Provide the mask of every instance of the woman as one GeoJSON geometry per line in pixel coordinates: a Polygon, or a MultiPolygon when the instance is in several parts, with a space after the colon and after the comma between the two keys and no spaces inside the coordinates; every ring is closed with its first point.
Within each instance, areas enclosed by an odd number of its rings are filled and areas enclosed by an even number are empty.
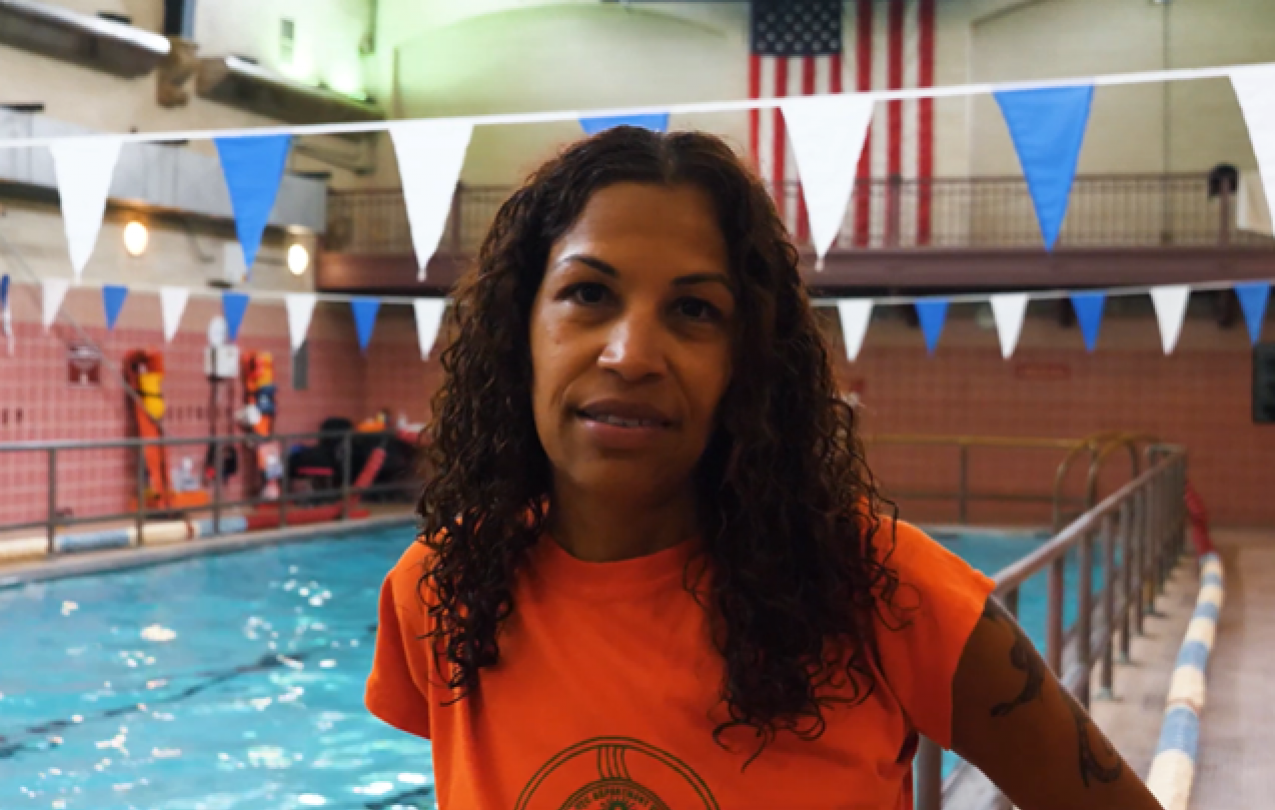
{"type": "Polygon", "coordinates": [[[393,726],[432,740],[439,804],[445,810],[785,808],[900,810],[911,806],[911,763],[920,733],[950,747],[984,770],[1023,810],[1151,810],[1157,803],[1050,672],[991,594],[992,583],[911,526],[886,518],[856,436],[854,412],[838,395],[827,351],[799,276],[798,257],[765,190],[722,142],[708,135],[616,128],[574,145],[542,168],[500,209],[474,272],[456,292],[452,342],[430,429],[432,477],[420,501],[424,533],[390,574],[383,589],[376,656],[366,695],[369,710],[393,726]]]}

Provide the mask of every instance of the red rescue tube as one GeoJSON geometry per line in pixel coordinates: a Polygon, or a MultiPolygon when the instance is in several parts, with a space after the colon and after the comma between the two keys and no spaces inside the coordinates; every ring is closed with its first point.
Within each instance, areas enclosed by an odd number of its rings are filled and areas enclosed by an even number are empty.
{"type": "MultiPolygon", "coordinates": [[[[287,526],[309,525],[339,520],[341,515],[341,504],[316,507],[292,509],[287,510],[285,521],[287,526]]],[[[246,517],[247,527],[249,531],[277,528],[280,524],[279,510],[276,506],[271,505],[260,508],[246,517]]],[[[348,514],[348,519],[364,519],[370,516],[369,510],[352,508],[348,514]]]]}
{"type": "Polygon", "coordinates": [[[1186,486],[1185,499],[1188,515],[1192,530],[1192,542],[1198,558],[1205,555],[1216,551],[1209,533],[1208,516],[1206,508],[1200,496],[1188,480],[1186,486]]]}

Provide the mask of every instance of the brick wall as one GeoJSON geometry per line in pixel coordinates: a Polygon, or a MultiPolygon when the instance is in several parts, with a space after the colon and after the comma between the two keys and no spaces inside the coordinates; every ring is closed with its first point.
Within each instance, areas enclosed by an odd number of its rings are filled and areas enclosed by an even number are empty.
{"type": "MultiPolygon", "coordinates": [[[[111,365],[117,365],[127,351],[138,348],[162,348],[165,362],[166,432],[173,437],[201,437],[208,434],[209,385],[204,375],[203,356],[207,323],[221,308],[214,299],[192,299],[173,344],[163,345],[158,298],[141,292],[130,295],[114,331],[105,330],[100,294],[94,290],[72,290],[64,306],[105,354],[100,387],[79,388],[68,385],[67,343],[79,339],[74,330],[60,323],[46,335],[38,322],[39,290],[20,284],[14,289],[15,353],[11,358],[0,349],[0,443],[28,441],[114,439],[131,435],[129,405],[111,365]]],[[[249,306],[240,335],[240,348],[270,350],[274,356],[281,432],[313,432],[325,416],[338,415],[357,420],[367,416],[367,365],[359,354],[352,318],[343,305],[318,306],[310,334],[310,365],[307,391],[294,391],[285,313],[281,304],[256,302],[249,306]]],[[[80,517],[126,510],[135,485],[134,455],[124,450],[62,451],[58,460],[58,506],[80,517]]],[[[43,452],[0,455],[0,524],[43,519],[47,511],[47,462],[43,452]]],[[[206,445],[170,449],[170,465],[187,456],[202,466],[206,445]]],[[[219,415],[221,432],[229,430],[229,412],[219,415]]],[[[221,398],[230,408],[239,406],[228,391],[221,398]]]]}
{"type": "MultiPolygon", "coordinates": [[[[908,434],[1079,438],[1105,431],[1137,431],[1188,447],[1190,475],[1218,524],[1275,526],[1275,425],[1251,424],[1251,351],[1243,325],[1223,331],[1205,316],[1189,318],[1175,354],[1164,357],[1155,320],[1149,313],[1107,316],[1095,354],[1086,354],[1078,328],[1065,328],[1049,317],[1028,317],[1019,349],[1011,361],[1002,361],[994,330],[977,325],[970,308],[955,308],[935,357],[927,357],[921,332],[896,319],[872,325],[858,363],[840,362],[839,374],[847,390],[859,389],[865,430],[870,434],[908,434]]],[[[1021,494],[1050,492],[1062,451],[981,449],[970,452],[970,490],[1021,494]]],[[[959,473],[957,452],[951,449],[890,447],[871,448],[868,457],[887,489],[955,492],[959,473]]],[[[1050,507],[976,502],[969,511],[972,523],[1047,523],[1050,507]]],[[[950,501],[903,499],[904,515],[916,520],[955,520],[957,507],[950,501]]],[[[1128,477],[1128,456],[1112,458],[1100,483],[1100,494],[1109,493],[1128,477]]],[[[1069,478],[1067,492],[1075,496],[1084,490],[1084,463],[1069,478]]],[[[1275,330],[1268,321],[1266,340],[1275,339],[1275,330]]]]}
{"type": "MultiPolygon", "coordinates": [[[[1200,313],[1188,320],[1176,354],[1164,358],[1154,320],[1147,311],[1121,314],[1112,304],[1094,355],[1085,353],[1078,330],[1038,313],[1028,319],[1017,355],[1009,362],[1001,360],[994,330],[974,318],[972,308],[955,307],[935,357],[926,357],[921,333],[893,315],[873,323],[859,363],[838,362],[844,387],[860,392],[866,433],[1077,438],[1103,431],[1132,429],[1189,447],[1191,475],[1218,524],[1275,526],[1275,426],[1254,426],[1250,420],[1251,355],[1243,326],[1224,331],[1200,313]]],[[[361,419],[384,405],[416,422],[428,418],[428,400],[440,380],[437,349],[429,363],[420,360],[410,307],[384,306],[366,356],[360,356],[351,318],[345,305],[319,305],[311,331],[309,389],[293,391],[285,319],[281,305],[255,301],[248,309],[239,345],[275,353],[282,431],[310,431],[329,414],[361,419]]],[[[37,301],[19,286],[14,295],[17,346],[13,358],[0,351],[0,442],[127,436],[128,420],[124,396],[105,368],[101,389],[74,390],[67,385],[65,330],[44,335],[38,323],[37,301]]],[[[208,387],[202,369],[203,332],[219,305],[213,300],[192,300],[176,341],[165,349],[169,432],[174,435],[203,436],[207,430],[208,387]]],[[[59,505],[83,515],[125,508],[134,483],[132,461],[125,452],[67,452],[59,462],[59,505]]],[[[970,455],[969,478],[972,491],[1025,494],[1049,493],[1061,450],[977,449],[970,455]]],[[[158,301],[144,293],[131,296],[114,333],[105,333],[97,291],[72,291],[66,306],[116,362],[127,349],[162,345],[158,301]]],[[[959,471],[957,454],[949,448],[876,447],[868,455],[887,491],[954,491],[959,471]]],[[[0,457],[0,523],[40,519],[46,507],[44,457],[29,455],[0,457]]],[[[1049,504],[974,502],[968,515],[972,523],[1048,523],[1049,504]]],[[[956,507],[952,501],[902,499],[903,515],[917,521],[955,521],[956,507]]],[[[1108,464],[1101,491],[1108,492],[1128,476],[1128,461],[1119,457],[1108,464]]],[[[1068,492],[1077,495],[1083,486],[1084,464],[1069,479],[1068,492]]],[[[202,459],[203,446],[186,451],[202,459]]]]}

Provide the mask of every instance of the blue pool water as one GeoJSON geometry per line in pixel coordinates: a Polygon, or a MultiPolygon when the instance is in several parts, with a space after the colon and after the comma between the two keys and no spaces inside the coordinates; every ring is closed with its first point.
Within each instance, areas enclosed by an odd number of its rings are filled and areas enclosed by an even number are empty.
{"type": "MultiPolygon", "coordinates": [[[[402,529],[352,539],[308,542],[0,591],[0,807],[78,810],[289,810],[313,807],[367,810],[400,810],[434,807],[428,743],[390,729],[367,714],[362,705],[363,683],[371,664],[377,594],[383,576],[410,541],[410,530],[402,529]]],[[[981,570],[992,574],[1038,545],[1032,538],[965,535],[941,540],[981,570]]],[[[1023,624],[1039,645],[1044,639],[1045,581],[1040,576],[1025,588],[1020,601],[1023,624]]]]}

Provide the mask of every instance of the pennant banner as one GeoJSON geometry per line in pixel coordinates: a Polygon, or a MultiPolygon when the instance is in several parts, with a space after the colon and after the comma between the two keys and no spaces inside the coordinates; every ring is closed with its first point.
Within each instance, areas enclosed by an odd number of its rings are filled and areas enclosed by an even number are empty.
{"type": "Polygon", "coordinates": [[[381,303],[378,299],[370,298],[357,298],[349,302],[353,313],[359,342],[360,350],[366,352],[375,325],[376,319],[381,303]]]}
{"type": "Polygon", "coordinates": [[[428,360],[439,332],[442,320],[446,307],[446,299],[440,298],[421,298],[413,301],[419,346],[422,360],[428,360]]]}
{"type": "Polygon", "coordinates": [[[1182,329],[1191,291],[1188,285],[1175,285],[1154,288],[1150,291],[1161,335],[1165,355],[1171,354],[1176,346],[1182,329]]]}
{"type": "Polygon", "coordinates": [[[847,299],[837,301],[837,305],[847,357],[852,363],[856,360],[861,350],[871,318],[874,302],[870,299],[847,299]]]}
{"type": "Polygon", "coordinates": [[[245,312],[250,300],[247,294],[235,292],[225,292],[222,296],[223,313],[227,327],[227,337],[230,342],[236,342],[241,327],[245,312]]]}
{"type": "Polygon", "coordinates": [[[579,119],[580,124],[586,135],[591,136],[608,129],[618,126],[634,126],[658,132],[666,132],[669,124],[669,113],[660,113],[658,114],[640,114],[621,116],[583,117],[579,119]]]}
{"type": "Polygon", "coordinates": [[[281,183],[290,145],[290,135],[273,135],[235,138],[214,138],[219,155],[235,219],[236,231],[249,277],[281,183]]]}
{"type": "Polygon", "coordinates": [[[103,219],[109,189],[122,145],[120,140],[107,138],[55,142],[50,147],[59,193],[65,233],[75,279],[80,278],[96,244],[103,219]]]}
{"type": "Polygon", "coordinates": [[[41,280],[42,292],[42,324],[46,334],[56,319],[66,295],[70,285],[69,280],[60,278],[45,278],[41,280]]]}
{"type": "Polygon", "coordinates": [[[291,348],[292,352],[297,352],[306,341],[310,324],[317,300],[316,295],[307,293],[289,294],[285,296],[285,305],[287,316],[291,348]]]}
{"type": "Polygon", "coordinates": [[[395,150],[413,245],[418,265],[418,280],[424,280],[428,263],[436,251],[446,227],[448,216],[473,130],[473,124],[459,121],[439,120],[389,124],[389,131],[395,150]]]}
{"type": "Polygon", "coordinates": [[[1007,125],[1029,188],[1046,248],[1052,250],[1056,243],[1063,223],[1089,116],[1093,94],[1093,86],[1084,86],[999,92],[994,93],[1007,125]]]}
{"type": "Polygon", "coordinates": [[[1245,120],[1256,159],[1268,206],[1275,208],[1275,91],[1275,66],[1266,66],[1235,70],[1231,74],[1231,81],[1245,120]]]}
{"type": "Polygon", "coordinates": [[[1090,353],[1095,349],[1099,333],[1105,301],[1105,293],[1101,292],[1072,294],[1071,299],[1083,337],[1086,348],[1090,353]]]}
{"type": "Polygon", "coordinates": [[[1014,353],[1019,341],[1029,299],[1028,294],[1003,294],[990,296],[990,301],[1003,358],[1008,360],[1014,353]]]}
{"type": "Polygon", "coordinates": [[[817,269],[822,270],[824,257],[835,242],[844,223],[846,210],[853,189],[858,164],[871,120],[874,105],[871,98],[854,95],[844,96],[787,97],[780,104],[798,168],[812,235],[818,258],[817,269]]]}
{"type": "Polygon", "coordinates": [[[106,285],[101,288],[107,329],[113,330],[128,294],[128,288],[116,285],[106,285]]]}
{"type": "Polygon", "coordinates": [[[928,353],[934,355],[944,326],[949,304],[946,299],[924,299],[915,302],[915,307],[925,338],[928,353]]]}
{"type": "Polygon", "coordinates": [[[180,322],[189,298],[189,290],[184,288],[168,287],[162,287],[159,292],[161,306],[162,326],[165,343],[171,343],[179,328],[180,322]]]}
{"type": "Polygon", "coordinates": [[[1235,292],[1240,302],[1246,321],[1252,344],[1258,343],[1261,337],[1266,309],[1271,290],[1271,283],[1253,283],[1236,285],[1235,292]]]}

